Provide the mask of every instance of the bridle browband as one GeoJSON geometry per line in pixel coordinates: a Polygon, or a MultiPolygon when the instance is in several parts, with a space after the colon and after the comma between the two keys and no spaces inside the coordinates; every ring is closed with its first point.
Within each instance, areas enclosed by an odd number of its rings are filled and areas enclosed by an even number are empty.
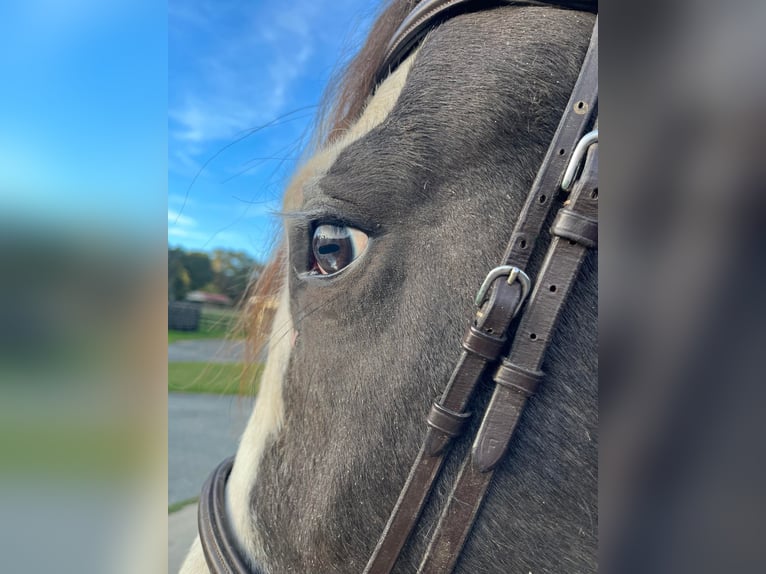
{"type": "MultiPolygon", "coordinates": [[[[443,393],[428,412],[425,439],[380,538],[364,570],[364,574],[390,574],[419,519],[454,440],[461,435],[471,414],[466,410],[478,384],[492,365],[495,387],[471,449],[460,470],[418,570],[419,574],[452,573],[478,513],[497,465],[505,453],[525,405],[542,378],[541,367],[558,318],[588,250],[597,246],[598,190],[598,34],[596,21],[590,43],[572,94],[511,235],[501,264],[489,272],[476,297],[477,312],[463,339],[463,349],[443,393]],[[534,286],[525,271],[546,220],[562,191],[569,195],[557,212],[550,229],[552,237],[534,286]],[[518,317],[509,353],[503,355],[511,326],[518,317]]],[[[233,456],[217,467],[203,487],[198,514],[198,530],[205,559],[212,574],[266,574],[262,568],[243,559],[226,515],[225,486],[233,465],[233,456]]],[[[417,4],[393,36],[377,76],[379,81],[388,76],[432,28],[455,15],[507,5],[549,5],[588,10],[593,9],[593,2],[505,2],[501,0],[425,0],[417,4]]]]}

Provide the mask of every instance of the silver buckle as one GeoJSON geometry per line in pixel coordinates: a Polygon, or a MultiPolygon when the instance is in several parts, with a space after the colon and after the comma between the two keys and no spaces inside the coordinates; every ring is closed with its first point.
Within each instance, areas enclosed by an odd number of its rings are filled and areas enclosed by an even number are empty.
{"type": "Polygon", "coordinates": [[[513,317],[517,314],[530,290],[531,283],[530,279],[526,273],[515,266],[506,265],[494,268],[490,271],[480,287],[475,300],[476,306],[479,307],[484,303],[488,291],[493,282],[499,277],[503,276],[507,276],[507,282],[510,286],[514,281],[518,281],[521,287],[521,295],[518,303],[513,312],[513,317]]]}
{"type": "Polygon", "coordinates": [[[573,184],[576,173],[582,162],[586,152],[591,145],[598,142],[598,130],[596,129],[584,135],[577,144],[566,168],[561,185],[561,189],[566,192],[569,192],[573,184]]]}

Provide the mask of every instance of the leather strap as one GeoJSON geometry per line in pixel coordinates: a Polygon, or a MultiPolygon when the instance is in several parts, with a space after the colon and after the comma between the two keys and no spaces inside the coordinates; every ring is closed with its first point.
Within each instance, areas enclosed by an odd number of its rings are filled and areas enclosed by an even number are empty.
{"type": "Polygon", "coordinates": [[[598,18],[597,18],[586,55],[579,75],[562,118],[533,184],[507,247],[504,258],[506,264],[525,269],[532,254],[534,243],[537,239],[559,189],[564,173],[578,143],[597,114],[598,94],[598,18]]]}
{"type": "Polygon", "coordinates": [[[234,456],[223,461],[211,474],[203,486],[198,508],[198,532],[204,556],[209,569],[212,574],[266,574],[258,565],[249,566],[245,560],[240,554],[235,536],[229,526],[225,509],[225,490],[226,482],[233,466],[234,456]]]}
{"type": "MultiPolygon", "coordinates": [[[[542,373],[540,369],[560,312],[574,283],[589,246],[583,243],[554,236],[539,274],[539,278],[521,321],[509,357],[496,371],[494,379],[497,384],[474,443],[471,453],[464,462],[419,569],[419,574],[442,574],[453,570],[479,511],[497,464],[505,454],[524,407],[542,373]]],[[[562,208],[590,221],[597,221],[598,144],[593,144],[588,152],[582,177],[576,184],[566,208],[562,208]]]]}
{"type": "Polygon", "coordinates": [[[522,367],[514,364],[507,360],[504,360],[495,373],[494,378],[495,383],[505,387],[515,392],[520,393],[528,397],[533,395],[543,375],[542,371],[529,371],[522,367]]]}
{"type": "MultiPolygon", "coordinates": [[[[430,493],[433,484],[443,465],[447,449],[457,435],[439,428],[427,420],[428,424],[424,441],[380,539],[364,571],[370,574],[377,574],[390,572],[417,521],[430,493]]],[[[464,349],[441,398],[432,408],[431,412],[447,410],[458,416],[467,417],[466,408],[475,389],[490,362],[481,355],[464,349]]],[[[521,289],[517,283],[510,284],[503,278],[498,278],[483,311],[477,313],[475,328],[487,333],[505,332],[512,320],[521,296],[521,289]]]]}
{"type": "Polygon", "coordinates": [[[466,333],[462,342],[463,348],[467,351],[481,356],[489,361],[493,361],[498,358],[507,340],[506,336],[496,337],[483,331],[476,326],[472,324],[466,333]]]}
{"type": "Polygon", "coordinates": [[[378,71],[376,78],[377,85],[397,67],[422,40],[427,33],[441,23],[459,14],[485,10],[505,5],[538,6],[557,6],[563,8],[595,12],[597,8],[597,2],[593,0],[560,0],[556,2],[548,2],[532,0],[424,0],[417,3],[396,31],[387,46],[385,58],[378,71]]]}
{"type": "Polygon", "coordinates": [[[470,419],[471,413],[457,413],[437,403],[434,403],[427,417],[427,424],[434,429],[454,438],[462,434],[466,422],[470,419]]]}
{"type": "Polygon", "coordinates": [[[562,237],[581,243],[587,247],[593,247],[597,245],[598,239],[598,228],[596,220],[579,214],[569,209],[564,208],[559,211],[555,220],[551,228],[551,232],[555,235],[562,237]]]}
{"type": "MultiPolygon", "coordinates": [[[[539,235],[553,203],[569,158],[592,118],[597,104],[598,66],[597,52],[598,40],[596,23],[590,45],[567,107],[512,233],[504,258],[506,263],[523,270],[529,261],[534,241],[539,235]]],[[[429,425],[424,441],[382,534],[364,571],[365,574],[387,574],[391,572],[405,544],[415,527],[445,460],[446,451],[455,437],[429,425]]],[[[464,349],[438,404],[455,413],[464,413],[476,388],[493,354],[466,343],[472,333],[471,328],[464,342],[464,349]]],[[[510,287],[506,281],[496,279],[493,283],[491,299],[477,312],[472,328],[498,339],[504,337],[519,306],[520,289],[515,298],[511,297],[510,287]]],[[[466,512],[467,506],[459,519],[464,523],[458,526],[468,532],[479,507],[466,512]]],[[[503,388],[512,393],[518,412],[524,404],[517,399],[521,395],[503,388]]],[[[451,543],[454,537],[450,536],[444,540],[451,543]]],[[[463,537],[456,552],[462,548],[463,537]]],[[[536,373],[536,366],[528,371],[536,373]]],[[[562,301],[566,294],[561,292],[562,301]]],[[[432,570],[442,572],[451,570],[432,570]]]]}

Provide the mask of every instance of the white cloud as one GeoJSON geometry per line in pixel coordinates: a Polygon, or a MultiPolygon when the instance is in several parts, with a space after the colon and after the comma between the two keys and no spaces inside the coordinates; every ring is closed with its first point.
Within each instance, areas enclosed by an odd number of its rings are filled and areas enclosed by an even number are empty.
{"type": "MultiPolygon", "coordinates": [[[[201,43],[205,51],[187,55],[189,61],[196,62],[195,67],[179,85],[171,86],[170,123],[170,136],[181,144],[195,144],[232,139],[242,132],[272,120],[288,111],[290,96],[295,90],[295,83],[305,72],[315,56],[320,35],[325,32],[316,20],[322,13],[322,7],[315,1],[301,0],[292,4],[276,3],[256,10],[247,3],[236,16],[240,24],[221,29],[221,20],[210,22],[210,7],[202,3],[198,13],[208,16],[210,30],[201,34],[205,37],[215,36],[221,40],[201,43]]],[[[172,26],[198,29],[204,25],[205,18],[197,16],[187,8],[174,7],[172,2],[170,13],[172,26]]]]}
{"type": "Polygon", "coordinates": [[[226,231],[213,232],[209,231],[191,230],[177,226],[171,225],[168,228],[168,239],[182,240],[187,243],[196,243],[203,247],[214,241],[217,242],[226,243],[240,238],[237,234],[226,231]]]}
{"type": "Polygon", "coordinates": [[[184,215],[177,211],[169,208],[168,211],[168,222],[173,224],[174,228],[180,230],[187,227],[193,227],[197,225],[196,220],[188,216],[184,215]]]}

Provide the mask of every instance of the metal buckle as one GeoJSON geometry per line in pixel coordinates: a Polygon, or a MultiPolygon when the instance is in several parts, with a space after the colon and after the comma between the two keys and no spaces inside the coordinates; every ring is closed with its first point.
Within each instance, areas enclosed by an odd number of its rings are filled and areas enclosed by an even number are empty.
{"type": "Polygon", "coordinates": [[[515,266],[506,265],[494,268],[490,271],[480,287],[475,300],[476,306],[480,307],[485,301],[489,288],[498,277],[507,276],[507,282],[510,286],[514,281],[518,281],[521,287],[521,295],[518,303],[513,312],[513,317],[517,314],[530,290],[531,283],[530,279],[526,273],[515,266]]]}
{"type": "Polygon", "coordinates": [[[569,192],[573,184],[578,169],[590,145],[598,142],[598,130],[596,129],[584,135],[577,144],[566,168],[561,185],[561,189],[566,192],[569,192]]]}

